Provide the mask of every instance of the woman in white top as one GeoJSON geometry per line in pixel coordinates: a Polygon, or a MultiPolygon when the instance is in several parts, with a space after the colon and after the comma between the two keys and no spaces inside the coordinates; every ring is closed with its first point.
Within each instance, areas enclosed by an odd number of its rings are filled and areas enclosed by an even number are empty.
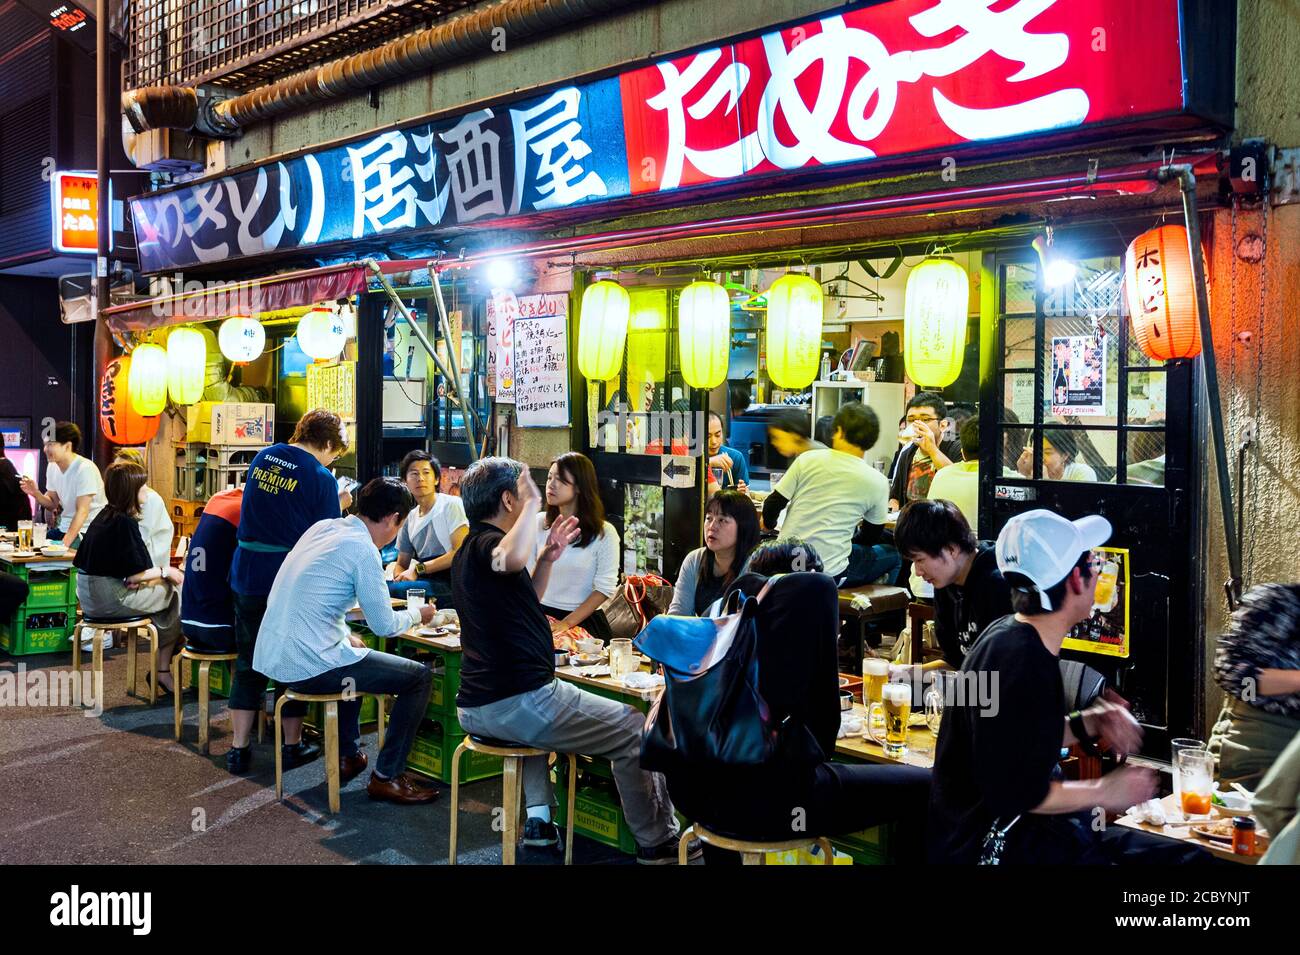
{"type": "MultiPolygon", "coordinates": [[[[146,484],[141,490],[141,508],[138,518],[141,534],[154,566],[165,571],[171,564],[171,547],[174,529],[168,507],[158,492],[146,484]]],[[[133,448],[124,448],[117,452],[116,459],[131,461],[147,469],[143,456],[139,451],[133,448]]]]}
{"type": "Polygon", "coordinates": [[[599,638],[608,640],[612,635],[603,615],[594,612],[614,593],[618,583],[620,540],[616,529],[606,521],[593,464],[583,453],[571,452],[558,456],[551,465],[545,490],[547,510],[539,514],[539,551],[553,522],[561,517],[577,517],[581,534],[578,541],[568,546],[553,567],[541,602],[545,613],[554,619],[551,632],[558,633],[580,625],[599,638]]]}

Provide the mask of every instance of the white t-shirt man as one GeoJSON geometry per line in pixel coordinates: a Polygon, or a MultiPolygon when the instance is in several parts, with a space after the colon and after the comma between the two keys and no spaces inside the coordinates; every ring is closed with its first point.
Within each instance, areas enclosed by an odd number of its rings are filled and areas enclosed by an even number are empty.
{"type": "Polygon", "coordinates": [[[58,493],[61,509],[58,525],[59,530],[66,534],[76,513],[78,497],[91,494],[92,498],[87,518],[81,527],[81,534],[85,532],[106,503],[103,479],[97,467],[89,459],[75,454],[66,471],[51,462],[46,468],[46,491],[58,493]]]}
{"type": "Polygon", "coordinates": [[[461,499],[453,494],[439,493],[429,511],[422,514],[418,505],[410,511],[402,527],[397,540],[399,554],[413,561],[430,561],[452,551],[452,536],[458,528],[469,526],[461,499]]]}
{"type": "Polygon", "coordinates": [[[859,456],[831,449],[807,451],[799,455],[774,490],[788,501],[778,540],[798,537],[814,546],[823,563],[824,572],[835,578],[842,576],[851,556],[852,540],[859,523],[884,524],[888,513],[889,482],[883,475],[859,456]]]}

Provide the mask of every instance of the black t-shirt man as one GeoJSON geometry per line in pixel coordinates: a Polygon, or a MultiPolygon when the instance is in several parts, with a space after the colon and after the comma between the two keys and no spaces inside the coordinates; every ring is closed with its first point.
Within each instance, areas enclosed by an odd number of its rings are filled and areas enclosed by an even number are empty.
{"type": "MultiPolygon", "coordinates": [[[[965,657],[952,697],[945,706],[932,777],[929,825],[929,857],[932,862],[973,864],[979,860],[984,841],[995,821],[1002,827],[1044,802],[1061,755],[1066,714],[1058,658],[1046,648],[1034,627],[1007,615],[990,626],[965,657]]],[[[1051,817],[1031,817],[1015,823],[1017,842],[1041,819],[1050,822],[1051,817]]]]}
{"type": "Polygon", "coordinates": [[[475,522],[452,562],[453,597],[460,616],[462,653],[461,682],[456,704],[464,708],[481,706],[547,686],[554,678],[554,655],[551,631],[527,569],[510,574],[493,570],[493,555],[506,533],[488,522],[475,522]]]}
{"type": "Polygon", "coordinates": [[[934,592],[935,618],[935,636],[946,662],[955,669],[960,668],[966,655],[982,634],[993,622],[1012,612],[1009,588],[998,569],[994,544],[982,541],[977,544],[976,553],[964,584],[953,583],[934,592]]]}

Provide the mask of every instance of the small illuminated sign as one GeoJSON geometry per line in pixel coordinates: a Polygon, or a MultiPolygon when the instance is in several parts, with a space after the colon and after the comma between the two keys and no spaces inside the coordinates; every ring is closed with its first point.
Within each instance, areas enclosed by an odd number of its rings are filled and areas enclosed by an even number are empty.
{"type": "Polygon", "coordinates": [[[67,4],[61,4],[49,12],[51,27],[69,33],[81,30],[89,21],[88,15],[80,8],[67,4]]]}
{"type": "Polygon", "coordinates": [[[67,253],[97,253],[98,182],[95,173],[59,171],[52,178],[52,192],[53,244],[57,251],[67,253]]]}

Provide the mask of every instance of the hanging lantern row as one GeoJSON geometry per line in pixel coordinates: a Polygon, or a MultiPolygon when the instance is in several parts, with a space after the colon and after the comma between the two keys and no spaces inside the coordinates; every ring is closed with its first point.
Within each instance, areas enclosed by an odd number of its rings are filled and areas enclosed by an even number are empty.
{"type": "Polygon", "coordinates": [[[1156,362],[1196,357],[1202,350],[1193,272],[1186,227],[1170,224],[1151,229],[1136,238],[1128,247],[1125,257],[1125,290],[1133,332],[1142,351],[1156,362]]]}

